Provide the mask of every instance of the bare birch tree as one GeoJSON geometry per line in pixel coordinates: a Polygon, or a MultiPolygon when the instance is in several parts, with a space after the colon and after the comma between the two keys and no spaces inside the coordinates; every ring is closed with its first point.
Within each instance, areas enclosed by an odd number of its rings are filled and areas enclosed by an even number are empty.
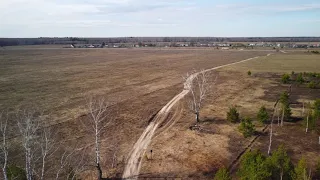
{"type": "Polygon", "coordinates": [[[278,99],[274,105],[273,113],[272,118],[270,125],[269,139],[268,154],[269,156],[271,152],[272,141],[273,133],[273,125],[274,119],[276,115],[276,113],[278,108],[277,108],[279,100],[278,99]]]}
{"type": "MultiPolygon", "coordinates": [[[[309,127],[309,117],[312,116],[311,105],[310,103],[307,104],[306,119],[306,133],[308,133],[309,127]]],[[[305,116],[303,113],[303,118],[305,116]]],[[[304,110],[304,107],[303,108],[304,110]]]]}
{"type": "Polygon", "coordinates": [[[1,163],[4,180],[8,180],[7,171],[8,155],[8,151],[7,134],[7,126],[8,116],[4,117],[3,118],[3,113],[0,113],[0,132],[2,143],[0,145],[1,152],[0,153],[0,163],[1,163]]]}
{"type": "Polygon", "coordinates": [[[75,178],[76,180],[77,175],[82,172],[86,169],[85,166],[85,157],[84,159],[85,153],[83,153],[79,156],[76,157],[78,157],[78,161],[72,164],[72,170],[68,175],[68,179],[74,180],[75,178]]]}
{"type": "Polygon", "coordinates": [[[106,117],[109,115],[107,111],[108,109],[108,103],[102,98],[92,98],[92,97],[87,100],[87,109],[89,113],[89,117],[88,122],[84,124],[92,134],[94,138],[95,150],[95,166],[97,170],[98,174],[98,179],[101,180],[102,178],[101,158],[100,149],[101,140],[100,139],[101,134],[106,127],[107,126],[111,123],[111,119],[106,117]]]}
{"type": "Polygon", "coordinates": [[[52,155],[58,148],[54,146],[56,145],[54,140],[53,135],[50,129],[48,128],[43,128],[41,133],[40,135],[39,144],[41,152],[40,151],[41,165],[41,171],[39,179],[42,180],[44,180],[45,179],[46,163],[48,156],[52,155]]]}
{"type": "Polygon", "coordinates": [[[188,103],[191,110],[196,116],[195,118],[197,123],[200,122],[199,116],[200,114],[200,110],[202,107],[203,102],[205,99],[209,89],[211,87],[208,81],[210,74],[203,70],[199,72],[195,72],[191,74],[187,74],[187,76],[183,79],[185,79],[185,83],[184,85],[186,90],[189,90],[191,95],[191,99],[188,103]]]}
{"type": "Polygon", "coordinates": [[[39,129],[39,124],[40,116],[36,115],[36,112],[32,111],[28,112],[26,111],[22,111],[18,113],[17,121],[18,127],[21,134],[21,138],[23,149],[24,147],[25,161],[25,169],[27,177],[27,180],[31,180],[33,179],[34,161],[33,163],[34,157],[34,152],[35,152],[34,148],[36,147],[37,141],[38,135],[37,137],[37,132],[39,129]]]}
{"type": "Polygon", "coordinates": [[[74,152],[75,151],[70,152],[66,151],[64,151],[61,156],[59,162],[59,166],[57,170],[55,179],[58,180],[62,172],[70,163],[70,159],[72,155],[74,152]]]}

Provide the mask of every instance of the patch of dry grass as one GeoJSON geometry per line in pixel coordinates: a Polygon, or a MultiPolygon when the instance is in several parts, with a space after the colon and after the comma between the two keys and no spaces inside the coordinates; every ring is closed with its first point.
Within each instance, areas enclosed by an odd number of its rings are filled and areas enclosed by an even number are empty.
{"type": "Polygon", "coordinates": [[[265,57],[261,57],[257,59],[243,63],[232,66],[230,66],[223,69],[226,70],[232,70],[237,71],[246,72],[249,70],[251,70],[253,74],[258,72],[262,72],[285,73],[291,73],[292,71],[299,72],[315,72],[319,71],[320,63],[320,56],[318,55],[306,53],[288,53],[286,54],[272,54],[271,56],[265,57]]]}
{"type": "Polygon", "coordinates": [[[0,109],[15,109],[22,105],[27,106],[37,106],[43,109],[46,113],[51,114],[52,118],[55,122],[60,122],[69,120],[77,117],[85,112],[83,108],[84,98],[88,94],[105,96],[109,102],[115,103],[157,91],[181,83],[183,75],[194,68],[198,69],[211,67],[240,60],[256,55],[266,54],[263,52],[256,51],[250,52],[228,52],[209,50],[178,50],[138,49],[45,49],[27,48],[0,50],[0,109]]]}
{"type": "MultiPolygon", "coordinates": [[[[231,105],[235,105],[239,111],[241,117],[247,116],[253,119],[258,131],[261,131],[263,127],[256,121],[256,115],[259,109],[262,105],[266,106],[270,114],[275,102],[279,97],[280,93],[288,89],[288,85],[280,84],[281,74],[286,73],[306,71],[307,72],[319,71],[320,63],[318,56],[308,54],[294,53],[292,54],[275,54],[267,57],[263,57],[250,61],[223,68],[218,70],[219,74],[218,82],[208,97],[200,115],[203,122],[199,125],[215,133],[206,133],[188,130],[188,127],[194,124],[194,115],[190,113],[186,105],[184,105],[184,112],[175,125],[169,130],[155,138],[148,150],[152,149],[156,152],[154,161],[143,161],[142,173],[154,175],[155,174],[159,175],[164,174],[175,175],[184,179],[212,179],[216,169],[222,166],[228,167],[242,150],[247,146],[252,139],[244,139],[237,129],[238,124],[232,124],[226,121],[226,113],[231,105]],[[248,70],[253,72],[252,76],[247,75],[248,70]]],[[[302,152],[308,156],[313,155],[317,152],[316,147],[317,139],[314,133],[302,137],[312,139],[308,143],[304,142],[305,149],[300,145],[298,150],[294,148],[295,138],[299,138],[303,132],[302,122],[296,123],[287,123],[284,128],[274,128],[276,139],[273,148],[285,141],[289,151],[295,162],[300,158],[302,152]]],[[[311,92],[305,87],[293,87],[292,98],[293,102],[309,99],[313,99],[318,96],[317,92],[311,92]]],[[[266,151],[268,142],[268,135],[262,135],[254,146],[266,151]]],[[[301,113],[301,109],[297,108],[293,108],[293,115],[296,119],[301,113]]],[[[312,166],[316,162],[311,162],[312,166]]]]}

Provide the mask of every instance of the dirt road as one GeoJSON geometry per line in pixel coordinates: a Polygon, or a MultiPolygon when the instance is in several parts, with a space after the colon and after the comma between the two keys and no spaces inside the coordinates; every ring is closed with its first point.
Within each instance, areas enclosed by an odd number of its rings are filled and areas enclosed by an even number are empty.
{"type": "MultiPolygon", "coordinates": [[[[144,155],[147,148],[151,141],[154,134],[158,127],[167,117],[169,113],[169,112],[174,105],[186,95],[189,93],[190,89],[188,89],[186,84],[192,82],[194,78],[198,75],[198,73],[194,73],[189,76],[186,81],[184,85],[184,90],[167,103],[158,113],[153,120],[144,131],[138,140],[135,144],[129,155],[127,163],[125,167],[124,172],[122,177],[125,179],[138,179],[138,177],[142,161],[143,155],[144,155]]],[[[251,58],[233,63],[215,67],[210,69],[204,70],[204,72],[206,72],[218,69],[224,67],[244,62],[258,58],[260,56],[256,56],[258,57],[251,58]]],[[[266,55],[269,56],[270,54],[266,55]]]]}

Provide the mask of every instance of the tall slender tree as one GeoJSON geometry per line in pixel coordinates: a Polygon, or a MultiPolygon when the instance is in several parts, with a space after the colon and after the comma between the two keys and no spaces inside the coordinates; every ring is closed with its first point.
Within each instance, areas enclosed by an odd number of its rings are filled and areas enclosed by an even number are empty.
{"type": "Polygon", "coordinates": [[[203,70],[199,72],[194,71],[192,74],[188,74],[185,78],[185,83],[184,85],[186,90],[189,90],[191,95],[191,99],[189,101],[189,108],[193,111],[196,116],[196,118],[195,118],[197,123],[200,122],[200,117],[199,119],[200,114],[200,110],[202,107],[204,101],[211,86],[208,81],[210,76],[211,75],[207,72],[203,70]]]}
{"type": "Polygon", "coordinates": [[[98,179],[101,180],[102,178],[102,174],[103,174],[101,166],[101,150],[100,146],[101,142],[101,135],[102,133],[105,129],[111,122],[111,118],[108,118],[109,112],[108,114],[108,109],[109,105],[105,100],[104,98],[95,98],[91,97],[87,99],[87,108],[89,115],[88,121],[83,123],[88,129],[91,133],[93,137],[95,146],[95,165],[98,175],[98,179]]]}

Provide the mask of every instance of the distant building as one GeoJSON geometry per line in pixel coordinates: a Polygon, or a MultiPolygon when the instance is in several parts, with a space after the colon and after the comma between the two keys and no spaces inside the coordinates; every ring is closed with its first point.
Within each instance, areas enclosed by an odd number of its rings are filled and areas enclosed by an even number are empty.
{"type": "Polygon", "coordinates": [[[180,43],[178,44],[177,45],[177,46],[184,47],[188,47],[190,45],[186,43],[180,43]]]}

